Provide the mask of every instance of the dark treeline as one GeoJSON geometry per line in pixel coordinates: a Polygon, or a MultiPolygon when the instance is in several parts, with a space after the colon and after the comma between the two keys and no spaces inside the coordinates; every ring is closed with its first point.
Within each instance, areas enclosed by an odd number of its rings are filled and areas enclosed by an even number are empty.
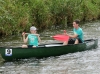
{"type": "Polygon", "coordinates": [[[7,35],[18,34],[22,32],[23,31],[28,31],[30,26],[34,25],[35,26],[40,30],[42,31],[51,27],[52,26],[65,26],[67,23],[69,27],[71,25],[68,23],[73,23],[71,22],[75,19],[80,19],[82,21],[87,21],[96,20],[100,18],[100,0],[0,0],[0,35],[7,35]]]}

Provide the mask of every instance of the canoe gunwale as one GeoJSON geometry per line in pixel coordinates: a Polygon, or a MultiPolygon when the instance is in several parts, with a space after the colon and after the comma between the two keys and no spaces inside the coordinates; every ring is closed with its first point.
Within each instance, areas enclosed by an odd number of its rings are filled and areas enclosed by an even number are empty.
{"type": "MultiPolygon", "coordinates": [[[[85,43],[86,44],[92,41],[96,41],[98,39],[87,39],[86,41],[85,39],[83,43],[75,44],[71,44],[65,45],[64,46],[62,42],[58,43],[53,43],[45,44],[41,44],[36,48],[48,47],[55,47],[66,46],[75,45],[84,44],[85,43]]],[[[8,49],[13,48],[21,48],[23,47],[12,47],[8,46],[10,47],[0,47],[1,48],[10,48],[8,49]]],[[[28,49],[29,48],[22,48],[24,49],[28,49]]]]}

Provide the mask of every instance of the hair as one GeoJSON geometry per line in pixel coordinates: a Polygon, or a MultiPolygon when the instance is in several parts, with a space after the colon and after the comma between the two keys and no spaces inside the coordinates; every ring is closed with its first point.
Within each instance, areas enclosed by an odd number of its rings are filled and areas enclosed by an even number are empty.
{"type": "Polygon", "coordinates": [[[75,22],[76,24],[80,24],[80,20],[78,19],[77,19],[72,22],[75,22]]]}

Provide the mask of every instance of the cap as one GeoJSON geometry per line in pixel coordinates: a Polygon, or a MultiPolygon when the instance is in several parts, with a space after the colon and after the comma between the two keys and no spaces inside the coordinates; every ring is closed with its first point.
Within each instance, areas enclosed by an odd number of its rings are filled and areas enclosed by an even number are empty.
{"type": "Polygon", "coordinates": [[[38,29],[34,26],[30,27],[30,30],[36,30],[38,29]]]}

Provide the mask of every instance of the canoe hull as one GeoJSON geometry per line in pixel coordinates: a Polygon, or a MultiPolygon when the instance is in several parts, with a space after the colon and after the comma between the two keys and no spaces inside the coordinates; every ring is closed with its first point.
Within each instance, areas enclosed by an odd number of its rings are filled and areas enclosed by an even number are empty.
{"type": "Polygon", "coordinates": [[[62,46],[62,43],[47,44],[41,45],[39,47],[35,48],[27,48],[15,47],[17,48],[9,47],[0,47],[0,53],[3,59],[7,60],[20,59],[34,57],[39,58],[53,56],[57,56],[69,53],[79,52],[82,51],[92,49],[97,47],[98,41],[96,38],[95,40],[91,40],[89,41],[88,39],[86,43],[76,44],[72,44],[64,46],[62,46]]]}

